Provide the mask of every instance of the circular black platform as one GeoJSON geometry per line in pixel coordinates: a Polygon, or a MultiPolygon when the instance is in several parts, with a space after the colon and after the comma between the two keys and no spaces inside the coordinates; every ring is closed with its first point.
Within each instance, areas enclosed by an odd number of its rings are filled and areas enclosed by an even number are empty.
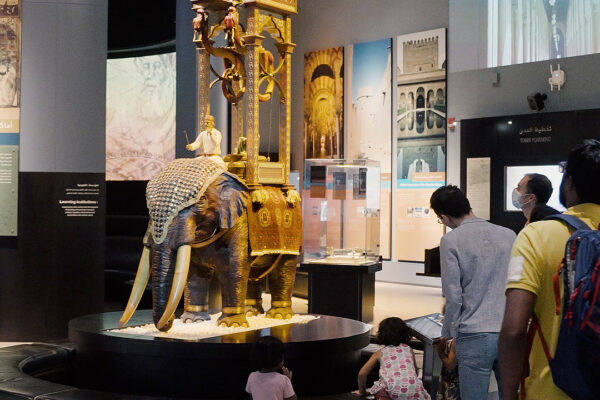
{"type": "MultiPolygon", "coordinates": [[[[370,326],[358,321],[330,316],[322,316],[305,324],[288,324],[264,329],[197,340],[182,340],[116,333],[107,331],[116,328],[121,312],[113,312],[82,317],[69,321],[69,340],[76,344],[77,352],[74,370],[78,384],[89,389],[135,394],[200,398],[237,397],[243,394],[247,377],[252,370],[251,350],[254,343],[260,336],[273,335],[285,343],[285,364],[293,373],[292,383],[297,393],[301,395],[328,394],[346,392],[355,389],[361,349],[368,345],[370,326]]],[[[150,310],[142,310],[135,313],[127,326],[145,325],[152,320],[150,310]]]]}

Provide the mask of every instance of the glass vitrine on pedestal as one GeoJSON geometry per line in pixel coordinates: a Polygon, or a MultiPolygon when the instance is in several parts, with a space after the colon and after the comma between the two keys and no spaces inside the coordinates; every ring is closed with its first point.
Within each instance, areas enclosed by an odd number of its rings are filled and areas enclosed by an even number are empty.
{"type": "Polygon", "coordinates": [[[380,239],[380,172],[379,161],[359,160],[350,161],[335,159],[307,159],[305,163],[303,199],[304,237],[304,263],[350,264],[356,265],[373,263],[379,261],[380,239]]]}
{"type": "Polygon", "coordinates": [[[373,316],[374,294],[374,273],[381,270],[380,251],[380,162],[368,160],[307,159],[305,163],[303,194],[304,245],[303,262],[300,270],[309,273],[308,282],[309,312],[314,313],[332,315],[370,322],[373,316]]]}

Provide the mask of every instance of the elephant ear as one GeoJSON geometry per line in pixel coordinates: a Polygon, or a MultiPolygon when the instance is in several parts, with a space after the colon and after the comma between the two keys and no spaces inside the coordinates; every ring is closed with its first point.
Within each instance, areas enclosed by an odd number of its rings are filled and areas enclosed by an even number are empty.
{"type": "Polygon", "coordinates": [[[247,186],[237,179],[238,178],[227,173],[223,173],[220,178],[217,187],[217,192],[219,199],[219,206],[218,210],[219,214],[219,220],[220,228],[225,229],[232,228],[237,220],[246,210],[249,198],[247,186]]]}

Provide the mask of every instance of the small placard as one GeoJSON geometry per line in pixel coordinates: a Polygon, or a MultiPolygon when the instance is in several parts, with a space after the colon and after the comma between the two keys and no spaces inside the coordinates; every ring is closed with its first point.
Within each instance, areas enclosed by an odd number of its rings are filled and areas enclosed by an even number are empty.
{"type": "Polygon", "coordinates": [[[18,145],[0,145],[0,236],[17,236],[18,210],[18,155],[19,157],[18,145]]]}

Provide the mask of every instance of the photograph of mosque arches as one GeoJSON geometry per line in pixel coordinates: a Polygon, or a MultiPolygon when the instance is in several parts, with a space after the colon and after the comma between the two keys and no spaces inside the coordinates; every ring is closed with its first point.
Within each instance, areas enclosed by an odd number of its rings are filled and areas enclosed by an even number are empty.
{"type": "Polygon", "coordinates": [[[344,82],[344,47],[337,47],[306,53],[304,57],[304,122],[305,158],[343,158],[344,82]]]}
{"type": "Polygon", "coordinates": [[[394,204],[396,215],[393,228],[395,232],[394,251],[395,257],[400,260],[422,262],[424,258],[424,250],[438,246],[444,228],[437,222],[436,217],[429,209],[429,198],[435,189],[445,184],[446,158],[446,28],[398,36],[397,45],[396,97],[398,106],[395,112],[395,121],[397,133],[397,177],[394,204]]]}
{"type": "Polygon", "coordinates": [[[398,45],[397,54],[397,93],[398,107],[396,111],[396,121],[399,139],[410,138],[418,138],[445,135],[446,105],[446,29],[438,29],[419,33],[399,36],[397,41],[398,45]]]}

